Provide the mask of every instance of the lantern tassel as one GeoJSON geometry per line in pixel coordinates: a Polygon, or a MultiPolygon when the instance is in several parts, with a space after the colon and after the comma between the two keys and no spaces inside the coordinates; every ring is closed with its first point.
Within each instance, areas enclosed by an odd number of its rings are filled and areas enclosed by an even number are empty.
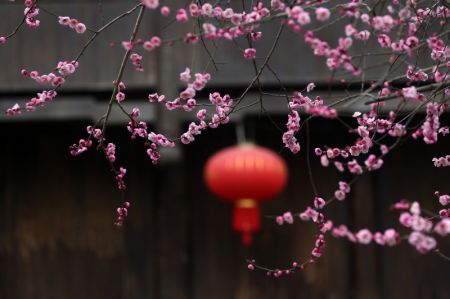
{"type": "Polygon", "coordinates": [[[252,242],[252,233],[258,231],[261,225],[260,220],[260,216],[259,207],[256,201],[252,199],[240,199],[236,204],[234,208],[233,215],[233,229],[241,233],[241,238],[242,244],[246,246],[250,246],[252,242]]]}
{"type": "Polygon", "coordinates": [[[244,246],[250,246],[252,243],[252,233],[248,231],[243,231],[241,235],[241,241],[244,246]]]}

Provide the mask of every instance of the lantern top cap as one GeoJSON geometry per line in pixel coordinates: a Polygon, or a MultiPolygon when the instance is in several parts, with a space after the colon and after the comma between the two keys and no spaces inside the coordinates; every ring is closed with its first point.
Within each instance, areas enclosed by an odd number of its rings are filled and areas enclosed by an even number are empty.
{"type": "Polygon", "coordinates": [[[257,145],[252,142],[246,142],[248,141],[240,143],[236,146],[241,147],[256,147],[257,145]]]}

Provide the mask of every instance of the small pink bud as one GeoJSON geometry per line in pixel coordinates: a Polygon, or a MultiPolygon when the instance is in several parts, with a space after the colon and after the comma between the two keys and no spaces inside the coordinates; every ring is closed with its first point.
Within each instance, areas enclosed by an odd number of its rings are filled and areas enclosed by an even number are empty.
{"type": "Polygon", "coordinates": [[[116,96],[116,100],[119,102],[123,102],[121,101],[125,100],[125,94],[122,92],[118,92],[116,96]]]}
{"type": "Polygon", "coordinates": [[[82,23],[78,23],[75,27],[75,29],[77,33],[81,34],[85,33],[86,29],[86,26],[82,23]]]}
{"type": "Polygon", "coordinates": [[[313,91],[316,86],[314,83],[309,83],[307,86],[307,92],[309,92],[313,91]]]}
{"type": "Polygon", "coordinates": [[[157,8],[159,5],[159,0],[142,0],[142,2],[147,8],[152,9],[152,10],[157,8]]]}
{"type": "Polygon", "coordinates": [[[284,220],[282,216],[277,216],[276,218],[276,222],[278,225],[282,225],[284,222],[284,220]]]}
{"type": "Polygon", "coordinates": [[[165,6],[161,7],[161,14],[164,16],[168,16],[170,13],[170,8],[168,6],[165,6]]]}
{"type": "Polygon", "coordinates": [[[337,199],[341,201],[345,199],[346,196],[344,192],[340,190],[336,190],[338,191],[335,191],[334,195],[336,198],[337,199]]]}
{"type": "Polygon", "coordinates": [[[246,50],[245,48],[244,54],[244,58],[248,60],[251,60],[256,58],[256,49],[252,48],[247,48],[246,50]]]}
{"type": "Polygon", "coordinates": [[[324,199],[319,197],[315,197],[314,201],[314,205],[316,209],[322,209],[325,205],[326,203],[324,199]]]}
{"type": "Polygon", "coordinates": [[[74,19],[70,19],[69,23],[68,24],[70,28],[75,29],[78,23],[78,20],[74,19]]]}
{"type": "Polygon", "coordinates": [[[294,222],[293,216],[291,212],[287,212],[283,214],[283,220],[288,223],[291,224],[294,222]]]}

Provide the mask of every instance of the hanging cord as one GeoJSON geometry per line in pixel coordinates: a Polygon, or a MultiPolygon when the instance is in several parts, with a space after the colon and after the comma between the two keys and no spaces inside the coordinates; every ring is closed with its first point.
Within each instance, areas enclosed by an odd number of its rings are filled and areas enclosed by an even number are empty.
{"type": "Polygon", "coordinates": [[[246,138],[245,126],[244,122],[241,118],[236,121],[236,136],[237,142],[238,144],[242,144],[246,142],[247,141],[246,138]]]}

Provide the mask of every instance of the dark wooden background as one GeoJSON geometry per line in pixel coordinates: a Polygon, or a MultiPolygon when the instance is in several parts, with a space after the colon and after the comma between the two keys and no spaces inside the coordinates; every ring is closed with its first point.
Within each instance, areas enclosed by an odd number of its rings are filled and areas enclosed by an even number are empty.
{"type": "MultiPolygon", "coordinates": [[[[323,258],[314,266],[302,273],[279,279],[268,279],[263,272],[248,272],[244,259],[250,257],[273,267],[287,265],[294,259],[302,260],[308,256],[315,232],[312,225],[298,222],[293,225],[280,227],[268,220],[263,221],[263,230],[255,236],[255,244],[249,248],[242,248],[238,235],[230,230],[231,207],[213,196],[205,189],[202,178],[202,167],[209,156],[221,148],[235,143],[235,131],[231,125],[201,135],[196,142],[183,148],[183,159],[152,166],[141,144],[129,141],[127,132],[122,126],[110,131],[118,145],[118,158],[129,170],[127,177],[128,198],[133,204],[124,230],[112,226],[120,196],[113,187],[113,180],[106,163],[99,153],[94,152],[75,158],[69,156],[67,148],[87,125],[83,122],[49,123],[36,122],[24,124],[1,124],[0,129],[1,147],[0,208],[0,298],[14,299],[91,298],[219,299],[248,298],[450,298],[448,280],[450,273],[449,263],[434,254],[421,255],[406,243],[394,248],[382,248],[376,245],[356,246],[345,241],[330,239],[323,258]]],[[[447,170],[433,168],[430,158],[448,150],[450,144],[448,139],[437,145],[428,146],[413,141],[409,146],[401,147],[388,157],[382,170],[365,176],[354,185],[350,198],[343,203],[336,203],[325,212],[337,223],[348,223],[353,230],[365,227],[384,230],[396,224],[398,216],[389,212],[389,205],[401,198],[421,201],[431,210],[439,207],[432,193],[437,189],[448,192],[450,177],[447,170]]],[[[281,195],[261,208],[265,214],[278,214],[287,210],[298,211],[310,204],[312,195],[308,180],[304,154],[295,156],[283,151],[282,155],[288,163],[290,172],[289,184],[281,195]]],[[[281,133],[262,117],[250,117],[245,120],[248,138],[277,151],[281,149],[281,133]]],[[[345,128],[331,121],[312,121],[312,146],[320,144],[341,145],[349,141],[336,138],[345,128]]],[[[327,197],[334,189],[338,179],[346,179],[330,169],[323,170],[314,158],[313,169],[321,193],[327,197]]],[[[281,126],[285,118],[273,116],[281,126]]],[[[444,248],[450,248],[444,241],[444,248]]]]}
{"type": "MultiPolygon", "coordinates": [[[[375,245],[356,246],[344,240],[329,240],[324,256],[315,266],[302,273],[277,280],[266,278],[264,273],[246,270],[245,258],[254,258],[271,267],[290,265],[293,259],[302,260],[309,255],[314,232],[313,225],[298,222],[291,226],[279,227],[267,219],[252,248],[242,248],[238,235],[231,231],[231,207],[209,194],[202,181],[202,168],[207,158],[219,149],[235,143],[235,131],[232,125],[202,134],[192,145],[182,147],[181,159],[163,159],[159,167],[152,166],[140,142],[131,142],[123,124],[109,131],[118,145],[118,158],[127,168],[128,197],[132,206],[125,228],[119,230],[112,225],[120,198],[103,157],[94,151],[76,158],[69,157],[68,146],[82,137],[86,126],[94,119],[88,105],[70,117],[64,102],[83,104],[87,102],[103,103],[108,99],[123,49],[108,47],[111,41],[127,40],[134,16],[120,22],[104,33],[82,59],[80,68],[61,91],[61,97],[31,118],[18,118],[15,122],[0,116],[0,299],[126,299],[150,299],[351,298],[449,298],[450,264],[433,254],[421,255],[407,244],[394,248],[382,248],[375,245]]],[[[350,198],[325,212],[337,223],[347,223],[355,230],[364,227],[383,230],[396,225],[398,216],[389,212],[389,205],[401,198],[422,201],[430,210],[439,208],[432,193],[437,189],[450,193],[450,177],[448,169],[434,169],[431,162],[432,157],[448,154],[450,143],[448,138],[437,145],[427,146],[418,141],[400,148],[387,157],[382,170],[363,177],[353,188],[350,198]]],[[[81,36],[57,24],[56,19],[41,13],[42,26],[36,32],[26,28],[0,49],[0,107],[5,108],[17,101],[22,103],[41,87],[19,75],[20,68],[36,69],[43,73],[51,70],[59,60],[73,59],[89,35],[81,36]]],[[[130,98],[142,102],[150,91],[156,89],[170,98],[177,94],[181,86],[175,78],[188,65],[195,71],[202,71],[207,59],[202,47],[175,46],[144,54],[145,73],[135,73],[131,66],[124,72],[130,98]]],[[[300,90],[309,82],[326,82],[328,74],[323,59],[314,59],[309,49],[298,36],[286,31],[272,59],[272,64],[285,84],[300,90]]],[[[264,214],[278,214],[287,210],[300,211],[311,203],[312,195],[308,180],[304,153],[295,156],[283,151],[290,170],[289,184],[283,194],[262,206],[264,214]]],[[[220,72],[211,71],[213,79],[208,88],[238,94],[252,79],[252,66],[240,63],[242,54],[233,45],[220,42],[217,56],[221,57],[220,72]]],[[[77,18],[94,29],[103,24],[97,0],[75,1],[48,1],[39,2],[56,13],[77,18]]],[[[264,116],[245,117],[248,138],[277,151],[281,149],[281,135],[264,116]]],[[[315,120],[311,123],[312,145],[344,145],[353,141],[337,138],[346,129],[333,121],[315,120]]],[[[160,131],[175,136],[185,129],[184,118],[151,110],[153,116],[143,115],[160,131]]],[[[180,36],[180,28],[161,29],[166,23],[155,13],[146,13],[140,36],[144,39],[156,34],[168,37],[180,36]]],[[[22,2],[0,1],[0,35],[12,30],[22,14],[22,2]]],[[[321,168],[317,160],[313,160],[313,170],[321,193],[325,196],[331,194],[342,177],[334,170],[321,168]]],[[[136,0],[103,2],[101,15],[106,21],[134,5],[136,0]]],[[[267,35],[258,46],[258,53],[266,54],[276,27],[266,27],[267,35]]],[[[321,35],[333,45],[342,28],[336,26],[321,35]]],[[[272,76],[264,76],[265,87],[278,84],[272,76]]],[[[272,115],[281,128],[286,122],[285,116],[272,115]]],[[[378,63],[380,58],[368,59],[368,65],[378,63]]],[[[167,0],[181,7],[185,1],[167,0]]],[[[365,78],[376,77],[377,69],[365,78]]]]}
{"type": "MultiPolygon", "coordinates": [[[[4,46],[0,47],[0,64],[5,71],[0,73],[0,92],[5,89],[20,92],[24,90],[34,90],[36,85],[33,80],[21,78],[20,72],[21,68],[47,73],[53,70],[59,60],[73,60],[91,35],[87,32],[81,36],[69,28],[59,25],[55,17],[42,12],[38,15],[41,22],[40,28],[34,30],[24,27],[4,46]]],[[[135,14],[121,20],[100,34],[81,60],[77,75],[70,77],[67,85],[59,90],[97,90],[111,87],[111,83],[118,68],[124,51],[119,42],[128,40],[137,14],[135,14]],[[114,48],[109,47],[111,42],[119,43],[114,48]]],[[[172,68],[177,76],[188,65],[194,72],[203,71],[209,58],[202,45],[187,45],[176,43],[169,49],[164,47],[150,53],[138,47],[136,51],[143,56],[144,73],[135,72],[133,66],[127,67],[127,87],[142,88],[157,87],[167,71],[172,68]]],[[[294,34],[291,30],[286,29],[272,58],[270,65],[277,72],[280,79],[287,85],[313,82],[317,84],[328,82],[329,72],[323,57],[319,58],[313,55],[309,45],[304,43],[302,35],[294,34]]],[[[39,2],[43,7],[56,14],[76,18],[94,30],[99,28],[114,17],[133,7],[140,0],[97,0],[65,1],[45,0],[39,2]]],[[[235,85],[244,86],[250,82],[254,73],[251,62],[245,62],[242,58],[243,53],[232,42],[220,41],[213,43],[207,41],[210,52],[214,52],[220,71],[216,72],[212,67],[208,68],[212,75],[211,84],[225,86],[235,85]]],[[[163,17],[156,11],[146,11],[138,36],[146,40],[155,34],[165,39],[183,36],[189,31],[195,30],[192,23],[168,26],[174,19],[174,11],[168,19],[163,17]]],[[[20,20],[23,12],[23,4],[20,0],[15,3],[0,1],[0,33],[5,35],[13,30],[20,20]]],[[[257,62],[261,63],[271,47],[273,39],[278,29],[278,22],[262,25],[263,38],[255,43],[258,50],[257,62]]],[[[329,42],[331,47],[337,47],[337,37],[344,34],[344,22],[337,23],[316,35],[329,42]]],[[[366,56],[366,64],[369,68],[365,76],[366,80],[376,79],[384,73],[384,69],[370,67],[382,63],[385,59],[379,56],[366,56]]],[[[166,0],[164,3],[176,8],[186,7],[186,0],[166,0]]],[[[278,81],[269,73],[262,73],[262,83],[276,85],[278,81]]],[[[351,53],[360,53],[364,45],[356,41],[351,53]]],[[[184,84],[173,78],[170,83],[176,89],[184,84]]],[[[240,39],[236,41],[243,50],[247,47],[246,42],[240,39]]],[[[241,11],[241,1],[230,2],[236,6],[236,11],[241,11]]],[[[355,58],[355,65],[361,64],[361,59],[355,58]]],[[[334,78],[339,81],[343,77],[338,74],[334,78]]],[[[400,68],[399,73],[403,74],[404,70],[400,68]]],[[[355,80],[351,76],[347,80],[355,80]]]]}

